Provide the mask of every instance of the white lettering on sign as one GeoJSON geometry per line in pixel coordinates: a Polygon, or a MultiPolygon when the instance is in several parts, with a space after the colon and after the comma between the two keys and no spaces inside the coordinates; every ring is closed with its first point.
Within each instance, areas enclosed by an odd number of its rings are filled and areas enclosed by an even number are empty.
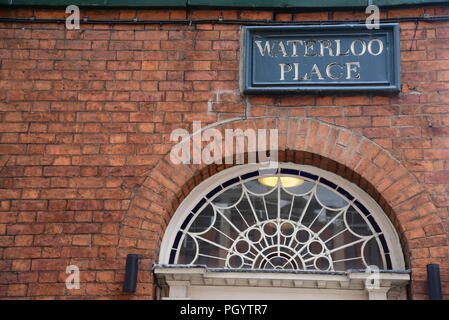
{"type": "MultiPolygon", "coordinates": [[[[377,56],[381,55],[384,51],[384,44],[382,40],[376,38],[368,41],[361,39],[355,39],[350,42],[348,46],[344,47],[340,39],[335,39],[331,40],[327,39],[318,40],[312,39],[302,40],[298,39],[286,40],[255,40],[254,42],[258,50],[256,50],[262,57],[269,58],[278,58],[319,57],[353,57],[357,60],[364,55],[377,56]]],[[[331,62],[322,67],[318,64],[302,63],[293,61],[289,63],[279,63],[279,77],[280,81],[292,80],[296,81],[307,80],[337,80],[341,79],[350,80],[355,80],[360,79],[360,73],[361,65],[359,61],[340,62],[331,62]]]]}
{"type": "Polygon", "coordinates": [[[343,79],[350,80],[360,79],[360,62],[347,62],[342,64],[334,62],[327,65],[324,69],[320,69],[320,68],[317,64],[313,64],[312,67],[304,72],[300,66],[300,63],[291,63],[293,64],[283,63],[279,64],[280,70],[280,81],[286,80],[286,76],[289,75],[294,81],[303,80],[325,80],[324,74],[328,79],[335,80],[343,79]]]}

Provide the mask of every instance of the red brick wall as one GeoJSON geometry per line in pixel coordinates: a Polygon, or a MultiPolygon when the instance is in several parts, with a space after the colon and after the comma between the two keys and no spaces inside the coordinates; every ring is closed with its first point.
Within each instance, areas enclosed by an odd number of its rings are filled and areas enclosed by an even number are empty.
{"type": "MultiPolygon", "coordinates": [[[[348,178],[368,190],[383,207],[397,228],[414,281],[410,291],[412,299],[426,299],[425,264],[440,263],[445,299],[449,298],[449,195],[449,22],[401,22],[401,43],[402,93],[396,96],[242,96],[239,91],[239,25],[209,24],[175,25],[133,25],[81,24],[81,30],[67,31],[61,23],[38,24],[3,22],[0,28],[0,298],[154,298],[154,286],[150,266],[157,261],[161,237],[176,205],[194,185],[223,167],[191,168],[189,172],[172,168],[163,158],[170,151],[169,136],[174,127],[189,128],[193,119],[209,123],[229,118],[265,116],[269,119],[255,124],[258,128],[275,126],[281,129],[287,116],[299,120],[308,118],[311,132],[317,132],[314,146],[303,146],[298,142],[289,142],[285,129],[283,157],[288,160],[312,164],[348,174],[348,178]],[[125,258],[129,252],[142,255],[137,294],[122,293],[125,258]],[[81,290],[65,290],[65,267],[75,263],[81,270],[81,290]],[[344,139],[351,135],[366,142],[366,149],[359,150],[344,139]],[[329,140],[320,133],[341,132],[335,140],[329,140]],[[353,151],[339,158],[336,152],[353,151]],[[286,150],[297,150],[293,155],[286,150]]],[[[244,19],[309,20],[366,18],[364,14],[350,12],[320,13],[281,13],[250,11],[113,11],[83,11],[81,15],[94,19],[200,19],[205,18],[244,19]]],[[[63,11],[21,9],[0,11],[0,16],[48,18],[66,17],[63,11]]],[[[383,17],[395,17],[449,14],[447,7],[383,11],[383,17]]],[[[248,125],[237,121],[236,126],[248,125]]]]}

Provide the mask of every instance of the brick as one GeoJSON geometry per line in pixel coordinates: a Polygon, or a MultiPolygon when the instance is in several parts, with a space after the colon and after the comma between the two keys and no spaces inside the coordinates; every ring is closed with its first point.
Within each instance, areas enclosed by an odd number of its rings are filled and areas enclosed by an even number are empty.
{"type": "Polygon", "coordinates": [[[69,200],[68,203],[68,210],[101,210],[103,207],[103,202],[99,200],[69,200]]]}
{"type": "Polygon", "coordinates": [[[27,260],[13,260],[11,270],[16,271],[29,271],[30,269],[31,264],[31,260],[25,259],[27,260]]]}
{"type": "Polygon", "coordinates": [[[7,227],[7,234],[11,235],[26,234],[39,234],[43,232],[44,230],[44,225],[40,224],[12,224],[8,226],[7,227]]]}
{"type": "Polygon", "coordinates": [[[101,227],[99,224],[83,223],[72,223],[70,224],[65,224],[63,227],[63,232],[69,234],[73,234],[71,233],[78,234],[91,234],[100,232],[101,227]]]}
{"type": "Polygon", "coordinates": [[[335,97],[334,99],[334,103],[337,105],[364,105],[368,104],[369,100],[368,97],[364,96],[346,96],[342,97],[335,97]]]}
{"type": "Polygon", "coordinates": [[[97,245],[116,246],[118,243],[118,236],[110,235],[94,235],[93,239],[93,243],[96,245],[97,245]]]}
{"type": "Polygon", "coordinates": [[[449,183],[449,172],[435,172],[433,173],[426,173],[425,176],[425,181],[428,183],[449,183]]]}
{"type": "Polygon", "coordinates": [[[21,297],[26,295],[27,289],[27,285],[25,284],[13,284],[8,286],[8,290],[7,295],[10,297],[15,297],[13,296],[21,297]]]}
{"type": "Polygon", "coordinates": [[[46,176],[76,176],[80,175],[80,167],[62,166],[53,166],[49,167],[44,167],[43,175],[46,176]]]}
{"type": "Polygon", "coordinates": [[[58,259],[34,259],[32,262],[31,269],[34,270],[46,270],[65,271],[66,264],[68,263],[64,260],[58,259]]]}
{"type": "MultiPolygon", "coordinates": [[[[132,25],[83,25],[82,32],[64,30],[63,25],[37,25],[2,23],[0,53],[0,191],[0,263],[1,277],[0,298],[74,299],[82,297],[93,299],[152,297],[154,289],[150,268],[172,214],[194,186],[225,167],[219,166],[177,168],[165,162],[170,151],[170,133],[177,128],[190,129],[192,121],[202,121],[204,126],[218,121],[249,116],[268,117],[247,122],[231,120],[231,126],[281,129],[280,146],[290,148],[279,155],[282,160],[317,166],[346,178],[370,194],[392,220],[404,245],[404,254],[413,275],[411,298],[427,298],[426,263],[447,263],[449,140],[449,83],[448,23],[440,21],[428,22],[401,22],[401,92],[396,95],[361,94],[357,95],[242,95],[239,90],[241,25],[202,23],[189,26],[160,24],[132,25]],[[122,293],[125,258],[129,252],[145,256],[136,296],[122,293]],[[83,283],[80,291],[65,290],[65,267],[70,264],[81,266],[83,283]],[[307,149],[310,153],[292,151],[307,149]]],[[[292,21],[366,18],[366,14],[349,10],[293,13],[269,10],[113,10],[87,10],[89,19],[234,19],[292,21]]],[[[24,9],[2,10],[2,15],[63,19],[66,15],[59,9],[24,9]]],[[[446,8],[434,7],[382,11],[382,17],[445,15],[446,8]]],[[[448,276],[449,269],[441,267],[442,277],[448,276]]],[[[449,295],[448,286],[443,282],[445,297],[449,295]]]]}
{"type": "Polygon", "coordinates": [[[430,256],[432,257],[436,257],[447,258],[447,257],[449,253],[449,246],[441,246],[443,247],[438,247],[430,248],[430,256]]]}
{"type": "Polygon", "coordinates": [[[21,248],[15,247],[9,247],[11,248],[6,248],[4,252],[4,257],[7,258],[19,258],[17,259],[26,258],[28,259],[33,258],[38,258],[42,256],[42,248],[36,247],[19,247],[21,248]]]}
{"type": "Polygon", "coordinates": [[[26,211],[43,210],[47,209],[48,202],[45,200],[15,200],[13,201],[12,202],[12,208],[14,209],[26,211]]]}
{"type": "Polygon", "coordinates": [[[437,160],[440,159],[445,159],[449,158],[449,150],[447,149],[434,149],[430,150],[424,150],[424,158],[427,159],[437,160]]]}
{"type": "Polygon", "coordinates": [[[157,40],[168,40],[168,31],[153,31],[147,30],[149,31],[136,31],[135,34],[135,39],[138,40],[156,41],[157,40]]]}
{"type": "Polygon", "coordinates": [[[243,11],[241,12],[240,13],[239,18],[244,20],[248,19],[249,20],[273,20],[273,13],[268,11],[243,11]]]}
{"type": "Polygon", "coordinates": [[[239,48],[239,42],[237,41],[214,41],[212,46],[213,50],[238,50],[239,48]]]}
{"type": "Polygon", "coordinates": [[[0,123],[0,132],[26,132],[28,129],[28,124],[22,123],[0,123]]]}
{"type": "Polygon", "coordinates": [[[90,246],[91,244],[91,235],[74,235],[72,239],[72,245],[75,246],[90,246]]]}
{"type": "Polygon", "coordinates": [[[122,293],[123,288],[121,284],[114,284],[110,283],[112,284],[87,284],[86,291],[87,295],[116,295],[122,293]]]}
{"type": "Polygon", "coordinates": [[[186,72],[186,80],[198,80],[202,81],[213,80],[217,80],[218,75],[217,72],[213,71],[198,71],[194,72],[186,72]]]}
{"type": "Polygon", "coordinates": [[[70,145],[48,145],[46,149],[46,152],[49,154],[53,154],[57,155],[64,154],[77,154],[81,153],[80,148],[80,146],[70,145]]]}
{"type": "Polygon", "coordinates": [[[65,283],[51,284],[37,284],[33,283],[29,285],[29,295],[32,296],[47,296],[62,295],[65,289],[65,283]]]}

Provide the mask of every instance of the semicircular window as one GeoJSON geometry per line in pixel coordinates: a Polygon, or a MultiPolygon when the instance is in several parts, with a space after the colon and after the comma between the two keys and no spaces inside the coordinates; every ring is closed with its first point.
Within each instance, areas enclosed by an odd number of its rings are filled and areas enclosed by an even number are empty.
{"type": "Polygon", "coordinates": [[[201,198],[184,220],[174,239],[170,255],[170,264],[201,264],[213,268],[248,269],[344,271],[350,269],[364,269],[373,265],[381,269],[392,269],[390,255],[385,237],[370,211],[360,201],[340,186],[322,177],[303,171],[283,168],[281,169],[262,169],[233,178],[220,185],[201,198]]]}

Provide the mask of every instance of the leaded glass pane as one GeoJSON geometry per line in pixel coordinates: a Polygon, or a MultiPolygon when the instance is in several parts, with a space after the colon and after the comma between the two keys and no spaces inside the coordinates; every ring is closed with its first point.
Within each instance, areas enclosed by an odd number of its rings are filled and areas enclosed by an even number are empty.
{"type": "Polygon", "coordinates": [[[303,171],[296,175],[283,173],[267,176],[265,172],[262,176],[250,175],[243,175],[235,179],[235,184],[222,185],[222,190],[210,196],[191,220],[186,220],[182,238],[173,248],[176,252],[171,263],[188,264],[204,264],[210,267],[237,269],[310,270],[333,271],[344,271],[348,269],[360,269],[375,265],[380,269],[386,269],[388,260],[385,255],[382,234],[370,213],[361,202],[332,182],[303,171]]]}

